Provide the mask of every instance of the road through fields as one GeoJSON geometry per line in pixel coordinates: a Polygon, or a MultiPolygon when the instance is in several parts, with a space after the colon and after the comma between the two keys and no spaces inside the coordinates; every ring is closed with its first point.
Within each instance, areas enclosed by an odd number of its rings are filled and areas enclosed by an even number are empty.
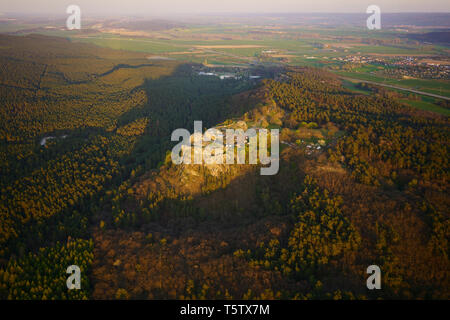
{"type": "Polygon", "coordinates": [[[344,77],[340,77],[340,78],[345,80],[356,81],[370,84],[377,85],[394,89],[406,91],[414,93],[428,96],[445,100],[450,101],[450,98],[445,96],[425,92],[409,88],[401,87],[396,86],[377,82],[364,80],[352,78],[344,77]]]}

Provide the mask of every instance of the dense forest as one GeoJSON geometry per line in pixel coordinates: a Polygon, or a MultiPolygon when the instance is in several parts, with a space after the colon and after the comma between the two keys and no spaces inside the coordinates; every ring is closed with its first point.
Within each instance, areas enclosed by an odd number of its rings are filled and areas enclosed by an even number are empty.
{"type": "Polygon", "coordinates": [[[25,37],[0,36],[0,178],[0,299],[13,299],[375,299],[379,298],[448,299],[450,295],[449,255],[448,144],[450,131],[447,117],[406,107],[393,96],[374,89],[371,95],[361,95],[344,88],[335,75],[316,69],[267,70],[268,79],[257,81],[201,76],[193,72],[192,65],[162,60],[149,60],[142,54],[110,50],[57,38],[30,35],[25,37]],[[274,176],[259,176],[258,165],[245,165],[209,167],[201,165],[172,165],[169,153],[173,145],[169,138],[174,129],[185,128],[192,132],[194,120],[202,120],[205,128],[240,120],[250,125],[281,129],[280,172],[274,176]],[[366,287],[366,268],[374,263],[382,269],[383,290],[368,291],[366,287]],[[66,268],[73,264],[80,266],[82,273],[82,290],[66,290],[66,268]],[[308,144],[323,140],[323,148],[313,153],[308,151],[308,144]]]}

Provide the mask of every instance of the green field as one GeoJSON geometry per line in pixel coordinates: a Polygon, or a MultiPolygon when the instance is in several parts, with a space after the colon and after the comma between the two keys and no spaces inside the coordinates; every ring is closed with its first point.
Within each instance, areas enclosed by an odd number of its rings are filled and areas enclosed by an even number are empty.
{"type": "Polygon", "coordinates": [[[343,80],[342,82],[344,87],[352,91],[357,93],[366,95],[370,95],[370,91],[368,90],[364,90],[360,88],[357,87],[357,84],[358,83],[347,80],[343,80]]]}
{"type": "Polygon", "coordinates": [[[158,41],[152,40],[142,39],[111,37],[91,37],[87,38],[72,38],[72,40],[77,41],[95,44],[96,45],[113,49],[122,50],[141,52],[152,53],[164,53],[171,52],[182,51],[190,47],[186,46],[185,47],[171,43],[163,41],[158,41]]]}
{"type": "Polygon", "coordinates": [[[450,110],[439,106],[431,102],[426,101],[423,99],[419,101],[416,101],[405,99],[398,100],[410,106],[423,110],[435,112],[446,116],[450,116],[450,110]]]}
{"type": "Polygon", "coordinates": [[[385,78],[375,75],[365,73],[351,72],[340,71],[336,71],[336,74],[346,77],[363,80],[377,82],[385,84],[414,89],[434,94],[443,96],[450,97],[450,86],[447,81],[436,80],[414,79],[400,79],[402,80],[395,79],[385,78]]]}
{"type": "MultiPolygon", "coordinates": [[[[408,105],[415,108],[423,110],[430,111],[441,114],[446,116],[450,116],[450,110],[440,106],[435,103],[440,99],[436,99],[431,97],[418,95],[420,98],[420,100],[414,100],[406,98],[399,99],[399,101],[408,105]]],[[[359,94],[370,95],[372,91],[362,89],[357,86],[358,81],[350,81],[343,79],[342,83],[344,87],[354,92],[359,94]]],[[[394,89],[385,88],[386,90],[393,91],[403,94],[406,92],[394,89]]]]}

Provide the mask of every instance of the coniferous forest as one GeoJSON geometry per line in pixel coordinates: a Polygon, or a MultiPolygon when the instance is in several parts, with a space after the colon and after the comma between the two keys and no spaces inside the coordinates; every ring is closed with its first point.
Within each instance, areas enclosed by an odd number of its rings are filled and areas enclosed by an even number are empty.
{"type": "Polygon", "coordinates": [[[195,73],[198,64],[169,60],[150,60],[140,53],[102,48],[61,38],[38,35],[18,36],[0,34],[0,299],[384,299],[450,299],[450,275],[449,246],[450,229],[449,150],[450,129],[448,116],[412,108],[383,90],[373,90],[369,96],[348,89],[335,74],[309,67],[262,67],[258,71],[262,79],[238,78],[222,79],[195,73]],[[171,133],[179,127],[193,132],[194,120],[201,120],[205,129],[222,124],[245,123],[247,127],[276,128],[280,129],[280,168],[277,175],[260,176],[259,165],[174,165],[170,159],[171,133]],[[366,268],[376,264],[382,271],[383,290],[368,290],[366,268]],[[68,290],[66,268],[75,264],[81,269],[81,290],[68,290]]]}

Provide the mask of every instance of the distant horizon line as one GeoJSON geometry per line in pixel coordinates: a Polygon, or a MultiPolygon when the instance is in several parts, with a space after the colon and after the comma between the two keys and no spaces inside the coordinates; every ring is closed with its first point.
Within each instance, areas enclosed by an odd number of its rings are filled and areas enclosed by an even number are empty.
{"type": "MultiPolygon", "coordinates": [[[[232,15],[241,16],[276,15],[287,15],[310,14],[333,14],[344,15],[348,14],[361,15],[368,15],[364,12],[340,12],[327,11],[329,12],[321,11],[311,11],[307,12],[208,12],[194,13],[196,12],[188,13],[164,13],[144,15],[142,12],[138,13],[108,13],[110,14],[92,12],[88,12],[85,16],[109,17],[114,16],[114,17],[135,16],[146,17],[171,16],[208,16],[212,15],[221,16],[221,15],[228,16],[232,15]]],[[[19,12],[4,12],[0,11],[0,17],[6,15],[40,16],[46,15],[53,16],[66,16],[66,13],[44,12],[25,12],[27,13],[19,12]]],[[[436,12],[432,11],[397,11],[383,12],[383,14],[450,14],[450,10],[445,12],[439,11],[436,12]]]]}

